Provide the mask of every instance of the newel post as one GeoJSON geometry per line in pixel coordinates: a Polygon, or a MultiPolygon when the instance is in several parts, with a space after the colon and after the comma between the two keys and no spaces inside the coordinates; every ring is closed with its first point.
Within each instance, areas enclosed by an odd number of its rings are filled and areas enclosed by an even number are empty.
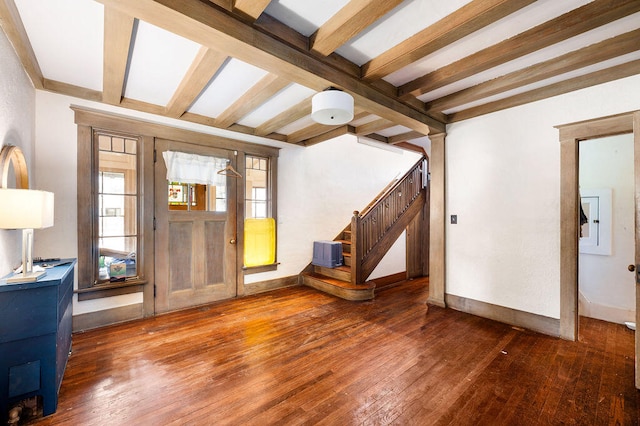
{"type": "Polygon", "coordinates": [[[352,284],[361,284],[362,278],[362,265],[363,261],[362,256],[362,249],[363,245],[362,238],[362,220],[358,211],[354,211],[351,223],[351,280],[352,284]]]}

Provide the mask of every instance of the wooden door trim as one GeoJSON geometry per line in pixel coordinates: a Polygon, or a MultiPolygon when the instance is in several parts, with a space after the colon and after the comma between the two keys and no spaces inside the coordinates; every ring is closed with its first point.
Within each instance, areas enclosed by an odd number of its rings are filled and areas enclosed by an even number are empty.
{"type": "MultiPolygon", "coordinates": [[[[636,111],[579,122],[556,126],[559,131],[561,170],[560,203],[560,337],[569,340],[578,340],[578,268],[579,238],[578,234],[579,182],[579,141],[629,133],[633,133],[635,141],[634,150],[636,187],[639,187],[640,171],[640,111],[636,111]],[[634,129],[634,116],[636,125],[634,129]]],[[[636,216],[636,224],[640,223],[636,216]]]]}
{"type": "Polygon", "coordinates": [[[431,142],[431,155],[429,167],[431,178],[429,182],[429,250],[429,298],[428,303],[443,307],[446,306],[445,296],[446,290],[446,208],[445,201],[446,197],[445,172],[445,133],[429,135],[431,142]]]}
{"type": "Polygon", "coordinates": [[[257,155],[278,157],[279,148],[255,143],[240,141],[217,135],[204,133],[198,131],[179,128],[122,115],[79,106],[73,104],[70,108],[75,112],[75,124],[139,135],[147,135],[159,138],[209,147],[240,151],[257,155]]]}
{"type": "MultiPolygon", "coordinates": [[[[637,192],[640,191],[640,111],[633,112],[633,129],[634,151],[634,168],[635,200],[635,237],[635,253],[636,275],[638,272],[638,264],[640,264],[640,238],[638,238],[640,231],[640,199],[637,192]]],[[[640,390],[640,333],[636,332],[635,337],[635,387],[640,390]]],[[[635,320],[636,324],[640,323],[640,297],[638,289],[638,276],[636,276],[636,313],[635,320]]]]}

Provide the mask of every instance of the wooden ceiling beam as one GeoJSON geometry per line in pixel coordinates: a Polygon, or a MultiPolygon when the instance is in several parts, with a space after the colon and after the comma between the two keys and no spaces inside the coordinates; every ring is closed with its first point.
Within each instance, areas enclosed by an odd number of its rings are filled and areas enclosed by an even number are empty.
{"type": "Polygon", "coordinates": [[[234,0],[209,0],[211,3],[226,10],[230,12],[232,12],[233,8],[233,4],[234,0]]]}
{"type": "Polygon", "coordinates": [[[276,75],[270,74],[261,79],[258,83],[253,86],[215,119],[216,127],[226,128],[235,123],[250,112],[261,105],[281,90],[290,84],[289,81],[276,75]]]}
{"type": "Polygon", "coordinates": [[[398,90],[399,96],[418,96],[505,63],[611,22],[640,11],[640,0],[595,0],[594,1],[546,22],[504,41],[489,47],[400,86],[398,90]]]}
{"type": "Polygon", "coordinates": [[[412,151],[420,154],[426,158],[428,158],[428,155],[423,147],[407,142],[400,142],[396,144],[394,146],[404,149],[408,151],[412,151]]]}
{"type": "Polygon", "coordinates": [[[311,138],[298,142],[297,145],[305,146],[306,147],[318,144],[319,143],[327,141],[346,134],[353,134],[354,128],[349,125],[343,125],[337,127],[311,138]]]}
{"type": "Polygon", "coordinates": [[[508,74],[432,101],[427,104],[428,110],[442,111],[472,102],[553,77],[636,51],[640,49],[640,29],[638,29],[606,40],[526,68],[508,74]]]}
{"type": "Polygon", "coordinates": [[[212,50],[203,46],[200,49],[191,65],[168,104],[166,108],[166,115],[176,118],[180,117],[193,103],[202,92],[227,59],[227,55],[212,50]]]}
{"type": "Polygon", "coordinates": [[[44,78],[38,62],[15,4],[13,0],[0,0],[0,25],[11,43],[33,85],[37,89],[43,89],[43,84],[44,78]]]}
{"type": "Polygon", "coordinates": [[[258,136],[266,136],[277,130],[302,118],[311,114],[311,110],[312,96],[311,96],[282,112],[271,119],[263,123],[256,128],[255,133],[258,136]]]}
{"type": "Polygon", "coordinates": [[[241,14],[251,18],[255,21],[263,12],[269,4],[271,0],[233,0],[233,12],[241,14]]]}
{"type": "Polygon", "coordinates": [[[362,78],[369,80],[379,79],[415,62],[436,51],[472,33],[497,21],[536,1],[534,0],[474,0],[466,5],[378,56],[362,66],[362,78]]]}
{"type": "Polygon", "coordinates": [[[381,118],[382,119],[377,119],[367,123],[357,126],[356,125],[355,133],[358,135],[366,135],[372,133],[391,127],[395,126],[394,122],[381,118]]]}
{"type": "Polygon", "coordinates": [[[200,44],[223,52],[240,60],[257,66],[269,72],[317,91],[323,90],[330,86],[338,87],[352,94],[357,105],[377,115],[414,130],[427,133],[432,129],[437,133],[444,131],[445,125],[422,112],[415,109],[396,97],[381,92],[369,84],[339,70],[307,52],[295,48],[209,4],[196,0],[138,0],[134,2],[127,0],[98,0],[106,6],[117,8],[126,13],[200,44]]]}
{"type": "Polygon", "coordinates": [[[385,144],[389,144],[388,138],[382,135],[375,133],[369,133],[371,134],[361,135],[369,139],[385,144]]]}
{"type": "MultiPolygon", "coordinates": [[[[309,38],[289,27],[267,14],[262,14],[254,23],[254,27],[258,28],[279,40],[289,45],[308,52],[312,55],[316,56],[325,63],[356,78],[360,78],[360,67],[337,54],[333,53],[327,56],[321,55],[309,50],[310,42],[309,38]]],[[[396,92],[394,86],[394,97],[396,92]]]]}
{"type": "Polygon", "coordinates": [[[310,48],[313,51],[325,56],[330,54],[402,2],[404,0],[387,0],[383,1],[375,0],[351,0],[341,9],[319,28],[310,38],[311,43],[310,48]]]}
{"type": "MultiPolygon", "coordinates": [[[[290,134],[287,138],[287,142],[296,144],[316,137],[327,133],[341,127],[345,127],[345,125],[332,126],[316,123],[311,125],[290,134]]],[[[356,121],[369,115],[368,112],[356,109],[353,121],[356,121]]],[[[352,129],[356,129],[352,126],[347,126],[352,129]]]]}
{"type": "Polygon", "coordinates": [[[566,80],[537,89],[496,101],[485,104],[458,112],[449,114],[449,122],[456,122],[486,114],[518,106],[571,92],[615,80],[635,75],[640,73],[640,60],[636,60],[627,63],[566,80]]]}
{"type": "Polygon", "coordinates": [[[90,89],[54,80],[43,78],[41,89],[55,93],[87,100],[98,102],[102,102],[102,92],[100,91],[90,89]]]}
{"type": "Polygon", "coordinates": [[[409,140],[420,138],[425,136],[427,136],[423,134],[418,132],[412,131],[404,133],[388,137],[388,141],[389,143],[394,145],[400,143],[405,142],[409,140]]]}
{"type": "Polygon", "coordinates": [[[113,8],[104,7],[104,36],[103,59],[103,88],[102,101],[109,104],[119,105],[122,98],[131,42],[133,35],[135,20],[133,17],[113,8]]]}
{"type": "Polygon", "coordinates": [[[287,142],[297,144],[301,142],[318,136],[341,127],[345,127],[342,125],[332,126],[316,123],[302,129],[292,133],[287,136],[287,142]]]}
{"type": "MultiPolygon", "coordinates": [[[[152,104],[142,101],[132,99],[124,97],[122,101],[121,106],[125,108],[162,116],[164,111],[164,108],[158,105],[152,104]]],[[[179,119],[186,122],[195,123],[213,127],[217,127],[215,124],[215,119],[197,114],[186,112],[179,119]]],[[[254,129],[243,126],[233,126],[233,132],[254,135],[254,129]]],[[[272,134],[270,139],[285,142],[285,135],[272,134]]],[[[229,138],[233,138],[232,134],[229,130],[229,138]]],[[[227,129],[223,129],[224,131],[228,131],[227,129]]]]}

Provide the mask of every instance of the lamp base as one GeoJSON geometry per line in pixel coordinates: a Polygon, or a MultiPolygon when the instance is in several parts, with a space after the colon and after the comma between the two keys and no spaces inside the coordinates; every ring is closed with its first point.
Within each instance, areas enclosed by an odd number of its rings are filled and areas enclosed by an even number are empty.
{"type": "Polygon", "coordinates": [[[36,271],[38,272],[20,273],[6,279],[7,284],[18,283],[33,282],[38,280],[38,278],[44,276],[46,273],[46,271],[36,271]]]}

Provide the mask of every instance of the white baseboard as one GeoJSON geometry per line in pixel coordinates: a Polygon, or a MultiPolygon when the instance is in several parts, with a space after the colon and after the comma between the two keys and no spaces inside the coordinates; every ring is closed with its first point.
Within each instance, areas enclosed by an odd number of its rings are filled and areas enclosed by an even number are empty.
{"type": "Polygon", "coordinates": [[[616,307],[595,303],[589,300],[579,291],[578,308],[579,315],[590,318],[592,318],[614,323],[623,324],[628,321],[631,322],[635,322],[635,311],[627,309],[616,307]]]}

